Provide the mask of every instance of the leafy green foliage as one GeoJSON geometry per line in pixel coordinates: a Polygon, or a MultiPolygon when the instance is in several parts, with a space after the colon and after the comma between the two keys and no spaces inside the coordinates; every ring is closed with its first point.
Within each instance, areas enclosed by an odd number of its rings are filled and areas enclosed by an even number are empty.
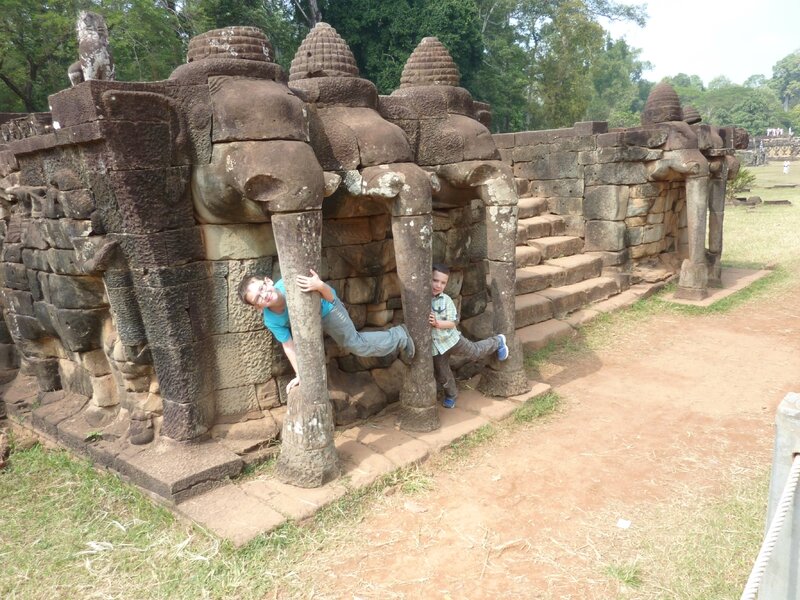
{"type": "Polygon", "coordinates": [[[4,0],[0,20],[0,80],[4,85],[0,97],[4,111],[47,111],[47,96],[69,85],[66,73],[68,65],[77,60],[77,45],[74,21],[81,4],[76,0],[56,0],[49,2],[26,0],[4,0]]]}
{"type": "Polygon", "coordinates": [[[534,116],[533,125],[535,129],[570,126],[581,118],[587,110],[593,84],[591,67],[592,57],[603,50],[603,29],[582,10],[580,0],[562,3],[556,10],[551,20],[541,28],[542,40],[535,55],[539,69],[533,80],[533,88],[536,98],[529,108],[534,116]]]}
{"type": "Polygon", "coordinates": [[[672,84],[679,96],[683,105],[693,105],[700,113],[704,122],[720,126],[736,126],[746,128],[751,136],[764,135],[767,128],[788,125],[787,116],[782,110],[779,100],[771,87],[755,84],[764,79],[756,76],[749,78],[746,85],[733,84],[730,80],[724,77],[718,77],[712,80],[707,89],[697,75],[690,76],[682,73],[666,80],[672,84]]]}
{"type": "Polygon", "coordinates": [[[370,0],[329,1],[320,4],[324,17],[348,43],[353,52],[363,77],[374,82],[381,93],[389,93],[399,86],[401,72],[408,57],[424,36],[436,36],[446,46],[461,72],[462,84],[469,89],[476,80],[476,72],[481,62],[483,44],[474,0],[399,0],[389,3],[370,0]]]}
{"type": "Polygon", "coordinates": [[[771,81],[772,86],[781,101],[785,101],[785,107],[788,108],[794,107],[800,103],[800,49],[786,56],[776,63],[773,68],[773,77],[771,81]]]}
{"type": "Polygon", "coordinates": [[[111,49],[118,80],[148,81],[166,79],[172,71],[185,60],[186,47],[190,38],[209,29],[231,25],[249,25],[261,28],[267,33],[276,49],[276,60],[286,69],[307,29],[295,20],[290,0],[189,0],[185,2],[137,0],[58,0],[51,2],[27,0],[5,0],[0,18],[0,106],[3,111],[45,111],[48,107],[47,96],[68,87],[67,69],[78,57],[75,27],[78,11],[84,9],[100,13],[105,17],[108,25],[111,49]]]}
{"type": "Polygon", "coordinates": [[[751,171],[746,168],[741,167],[734,178],[728,180],[726,187],[726,198],[731,199],[742,193],[743,191],[751,189],[755,183],[756,179],[756,175],[751,171]]]}
{"type": "Polygon", "coordinates": [[[122,0],[112,0],[92,9],[105,15],[108,27],[111,49],[115,62],[116,79],[124,81],[149,81],[167,79],[174,68],[184,62],[186,37],[182,34],[184,25],[176,13],[163,10],[153,3],[140,0],[133,2],[122,0]]]}
{"type": "Polygon", "coordinates": [[[612,111],[617,110],[617,120],[639,120],[628,113],[637,110],[638,84],[642,68],[635,53],[623,42],[610,42],[597,20],[600,16],[616,20],[630,20],[643,25],[644,14],[641,8],[600,0],[476,0],[485,47],[477,88],[471,90],[476,97],[492,104],[494,129],[500,131],[545,128],[569,125],[578,120],[608,118],[612,111]],[[607,84],[616,88],[607,92],[607,84]]]}
{"type": "Polygon", "coordinates": [[[640,50],[629,47],[625,40],[613,40],[606,35],[604,50],[594,57],[591,74],[594,92],[584,117],[589,120],[608,120],[611,127],[638,126],[639,116],[652,86],[642,79],[642,73],[650,64],[639,60],[640,50]]]}

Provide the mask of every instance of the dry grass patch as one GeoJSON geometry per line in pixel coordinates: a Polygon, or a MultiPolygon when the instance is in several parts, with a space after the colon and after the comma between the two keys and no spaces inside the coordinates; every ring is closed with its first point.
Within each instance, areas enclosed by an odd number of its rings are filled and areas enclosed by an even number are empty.
{"type": "Polygon", "coordinates": [[[712,495],[705,490],[687,487],[677,491],[670,502],[653,511],[636,511],[630,516],[633,526],[628,530],[617,530],[595,539],[595,546],[602,549],[597,567],[617,586],[620,597],[634,597],[638,600],[664,600],[739,599],[763,537],[764,517],[768,488],[768,467],[762,465],[756,468],[734,467],[729,470],[722,488],[712,495]]]}
{"type": "Polygon", "coordinates": [[[569,538],[554,536],[549,547],[540,549],[537,561],[549,568],[548,589],[539,596],[543,600],[554,600],[571,597],[587,600],[739,600],[762,540],[768,487],[768,465],[753,466],[745,460],[752,457],[738,457],[734,465],[721,466],[725,470],[722,482],[711,489],[704,486],[671,485],[668,500],[659,504],[632,502],[606,508],[600,512],[585,516],[581,531],[569,538]],[[632,523],[627,530],[618,526],[621,519],[632,523]]]}

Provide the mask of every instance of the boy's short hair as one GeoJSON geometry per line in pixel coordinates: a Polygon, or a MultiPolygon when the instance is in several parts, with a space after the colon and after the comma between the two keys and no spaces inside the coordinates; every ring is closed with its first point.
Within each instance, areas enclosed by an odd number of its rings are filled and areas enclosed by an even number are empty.
{"type": "Polygon", "coordinates": [[[244,277],[241,281],[238,287],[237,293],[240,300],[244,303],[250,305],[246,298],[247,291],[250,284],[254,281],[259,279],[256,275],[249,274],[244,277]]]}
{"type": "Polygon", "coordinates": [[[434,263],[432,266],[432,272],[439,272],[446,275],[449,275],[450,271],[449,267],[443,264],[439,263],[434,263]]]}

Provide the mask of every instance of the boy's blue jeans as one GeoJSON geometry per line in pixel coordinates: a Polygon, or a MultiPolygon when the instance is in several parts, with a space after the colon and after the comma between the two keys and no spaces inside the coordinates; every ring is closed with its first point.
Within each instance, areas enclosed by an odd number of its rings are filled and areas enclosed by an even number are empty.
{"type": "Polygon", "coordinates": [[[340,300],[336,298],[333,303],[333,308],[322,320],[323,331],[327,334],[341,347],[356,356],[369,357],[380,357],[388,355],[404,347],[408,336],[406,329],[399,326],[383,331],[361,332],[357,331],[347,311],[340,300]]]}
{"type": "Polygon", "coordinates": [[[469,362],[479,361],[497,351],[500,345],[500,339],[496,336],[473,343],[462,335],[457,343],[445,353],[433,356],[434,371],[437,382],[443,386],[447,398],[456,398],[458,391],[450,365],[450,357],[465,359],[469,362]]]}

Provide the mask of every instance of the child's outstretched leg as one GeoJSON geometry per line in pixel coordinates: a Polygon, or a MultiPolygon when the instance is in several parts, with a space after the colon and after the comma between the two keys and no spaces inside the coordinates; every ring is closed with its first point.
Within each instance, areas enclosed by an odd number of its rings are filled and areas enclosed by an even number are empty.
{"type": "Polygon", "coordinates": [[[451,351],[433,356],[433,360],[434,372],[436,380],[444,389],[445,397],[442,404],[446,408],[452,408],[455,406],[457,394],[457,386],[449,362],[451,351]]]}
{"type": "Polygon", "coordinates": [[[497,357],[499,361],[504,361],[508,358],[510,350],[506,342],[506,336],[503,334],[499,334],[495,337],[499,339],[499,345],[497,351],[497,357]]]}

